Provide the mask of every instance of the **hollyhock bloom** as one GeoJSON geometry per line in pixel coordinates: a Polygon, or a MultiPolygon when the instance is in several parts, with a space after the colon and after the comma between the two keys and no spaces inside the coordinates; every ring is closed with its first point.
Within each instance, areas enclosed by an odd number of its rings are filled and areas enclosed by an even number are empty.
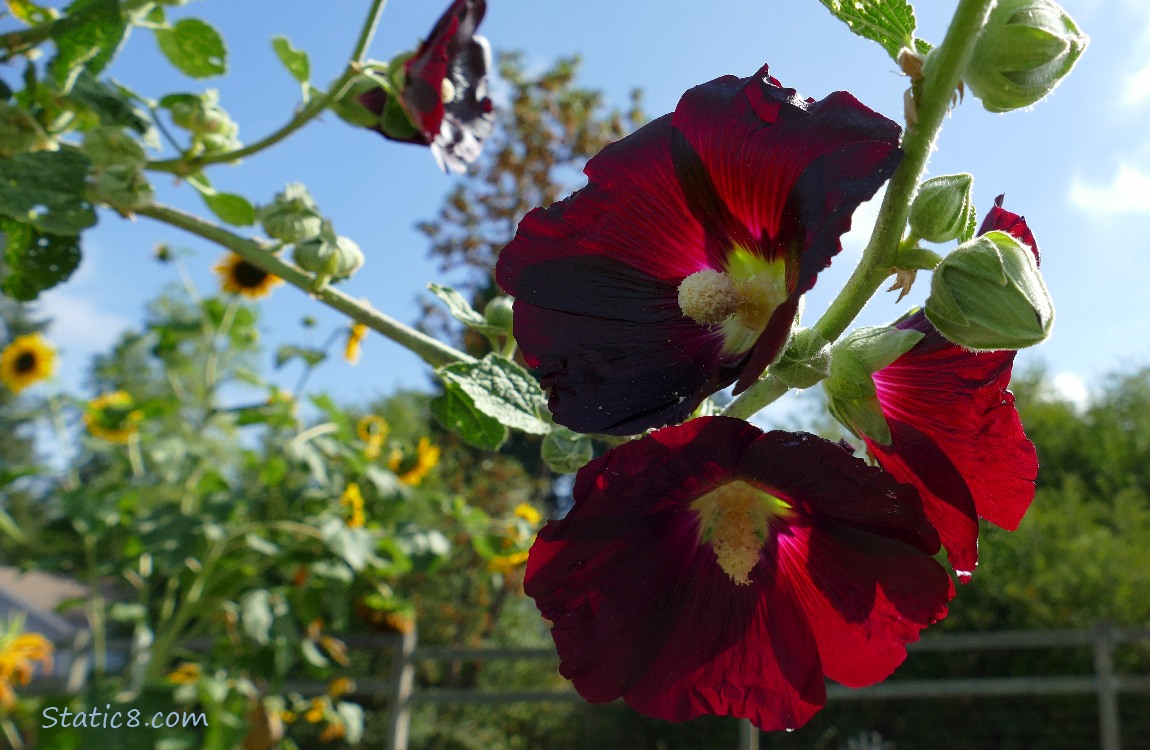
{"type": "Polygon", "coordinates": [[[840,237],[850,227],[851,213],[891,175],[901,158],[899,126],[840,91],[816,102],[781,86],[764,67],[751,78],[722,77],[687,91],[674,111],[602,150],[584,168],[590,184],[564,201],[530,212],[498,259],[497,283],[515,299],[514,331],[526,361],[550,393],[550,406],[557,422],[578,431],[623,435],[682,420],[708,395],[737,381],[737,391],[747,388],[776,357],[788,336],[800,298],[841,248],[840,237]]]}
{"type": "Polygon", "coordinates": [[[940,546],[914,490],[830,442],[807,433],[763,432],[742,420],[710,416],[660,430],[612,450],[578,471],[572,509],[564,519],[547,523],[531,549],[524,587],[551,624],[562,672],[588,702],[608,702],[620,697],[641,713],[678,722],[707,713],[748,718],[764,730],[800,727],[825,703],[824,676],[856,688],[886,678],[905,659],[905,644],[918,639],[921,629],[943,617],[954,587],[944,569],[930,557],[940,546]]]}
{"type": "MultiPolygon", "coordinates": [[[[877,397],[891,431],[891,443],[885,446],[864,435],[868,447],[881,466],[901,481],[915,486],[922,496],[927,516],[939,531],[950,560],[962,581],[968,581],[977,563],[978,516],[1008,530],[1015,530],[1033,499],[1038,468],[1036,450],[1025,434],[1008,388],[1015,351],[971,352],[946,340],[920,310],[895,324],[896,328],[921,331],[925,337],[893,363],[873,374],[877,397]]],[[[980,234],[993,230],[1005,231],[1031,247],[1038,258],[1038,248],[1024,218],[1003,209],[1000,195],[980,228],[980,234]]]]}
{"type": "MultiPolygon", "coordinates": [[[[427,38],[404,64],[404,81],[399,100],[414,128],[405,134],[378,126],[373,129],[392,140],[429,145],[441,168],[461,172],[480,155],[483,142],[492,130],[494,121],[493,106],[487,92],[487,72],[491,65],[491,54],[487,39],[474,34],[486,11],[486,0],[455,0],[438,20],[427,38]]],[[[359,95],[359,103],[382,118],[388,102],[388,95],[381,87],[359,95]]]]}

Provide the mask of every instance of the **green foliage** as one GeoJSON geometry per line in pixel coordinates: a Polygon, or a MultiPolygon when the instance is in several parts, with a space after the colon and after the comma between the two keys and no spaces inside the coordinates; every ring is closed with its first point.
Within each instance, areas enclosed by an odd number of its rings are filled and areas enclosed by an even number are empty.
{"type": "Polygon", "coordinates": [[[0,231],[4,233],[6,271],[0,281],[0,287],[6,295],[17,301],[30,301],[36,299],[39,293],[66,280],[78,266],[81,256],[78,237],[74,235],[58,235],[41,233],[33,226],[6,218],[0,218],[0,231]]]}
{"type": "Polygon", "coordinates": [[[842,21],[857,35],[879,43],[896,62],[901,48],[911,48],[923,53],[930,47],[913,36],[917,26],[913,7],[908,0],[819,0],[835,17],[842,21]]]}
{"type": "Polygon", "coordinates": [[[291,76],[302,85],[306,86],[310,78],[310,62],[307,53],[292,46],[291,42],[285,36],[274,36],[272,40],[272,47],[277,57],[291,76]]]}
{"type": "Polygon", "coordinates": [[[193,18],[184,18],[171,26],[155,29],[155,37],[160,50],[171,63],[183,73],[193,78],[206,78],[224,74],[227,69],[227,51],[223,39],[213,27],[204,21],[193,18]]]}
{"type": "Polygon", "coordinates": [[[128,25],[119,0],[76,0],[66,8],[67,15],[60,21],[52,25],[51,35],[57,47],[57,55],[50,65],[56,82],[66,92],[82,69],[93,75],[97,75],[112,61],[126,37],[128,25]]]}
{"type": "Polygon", "coordinates": [[[63,235],[75,235],[96,223],[95,212],[84,196],[84,182],[90,163],[87,157],[74,151],[43,151],[31,153],[19,154],[10,159],[0,161],[0,215],[29,224],[39,231],[63,235]]]}
{"type": "Polygon", "coordinates": [[[499,355],[490,354],[478,363],[448,365],[437,372],[447,388],[456,389],[467,395],[478,411],[496,420],[504,426],[532,434],[545,435],[550,431],[550,424],[540,416],[544,411],[544,396],[536,380],[517,364],[499,355]]]}

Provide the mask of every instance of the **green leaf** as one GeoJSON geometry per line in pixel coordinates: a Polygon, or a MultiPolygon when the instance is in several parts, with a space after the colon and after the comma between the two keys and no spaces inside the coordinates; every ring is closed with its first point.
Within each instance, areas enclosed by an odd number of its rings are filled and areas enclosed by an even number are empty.
{"type": "Polygon", "coordinates": [[[7,0],[6,4],[12,15],[28,25],[33,26],[49,23],[58,17],[58,12],[54,9],[41,7],[27,0],[7,0]]]}
{"type": "Polygon", "coordinates": [[[539,416],[544,408],[543,393],[535,379],[516,363],[496,354],[488,354],[482,361],[473,364],[459,363],[446,366],[437,371],[444,383],[456,386],[471,398],[476,410],[508,427],[532,434],[547,434],[550,430],[550,424],[539,416]]]}
{"type": "Polygon", "coordinates": [[[214,28],[202,20],[191,18],[179,20],[172,28],[155,30],[155,35],[160,50],[175,67],[192,78],[204,78],[220,75],[226,72],[227,51],[223,39],[214,28]]]}
{"type": "Polygon", "coordinates": [[[51,70],[60,88],[67,92],[82,68],[95,76],[115,57],[126,37],[128,23],[117,0],[77,0],[67,7],[67,16],[52,26],[52,36],[57,48],[57,55],[51,63],[51,70]]]}
{"type": "Polygon", "coordinates": [[[7,270],[0,287],[7,296],[19,301],[32,301],[42,292],[66,280],[78,266],[81,256],[78,237],[74,235],[56,235],[41,233],[32,226],[6,218],[0,218],[0,226],[5,238],[5,263],[7,270]]]}
{"type": "Polygon", "coordinates": [[[447,305],[449,311],[453,318],[467,326],[486,335],[497,335],[504,332],[503,328],[490,324],[482,313],[476,311],[464,297],[453,289],[429,282],[428,288],[431,292],[447,305]]]}
{"type": "Polygon", "coordinates": [[[477,409],[473,400],[461,387],[452,382],[445,382],[445,392],[431,402],[430,407],[433,415],[443,428],[459,434],[467,444],[486,450],[497,450],[508,438],[508,430],[497,420],[488,416],[477,409]]]}
{"type": "Polygon", "coordinates": [[[80,152],[61,150],[19,154],[11,159],[0,160],[0,214],[30,225],[42,232],[63,235],[74,235],[96,223],[97,217],[92,205],[84,198],[89,159],[80,152]]]}
{"type": "Polygon", "coordinates": [[[227,223],[236,226],[250,226],[256,221],[256,211],[253,205],[241,195],[228,193],[214,193],[210,195],[204,194],[203,198],[206,205],[218,218],[227,223]]]}
{"type": "Polygon", "coordinates": [[[310,77],[310,63],[307,53],[293,47],[288,39],[283,36],[275,36],[272,40],[272,46],[277,56],[289,73],[301,84],[306,84],[310,77]]]}
{"type": "Polygon", "coordinates": [[[916,24],[913,7],[908,0],[819,0],[831,13],[845,23],[855,34],[879,43],[893,59],[897,60],[899,50],[905,47],[914,48],[916,24]]]}
{"type": "Polygon", "coordinates": [[[248,593],[241,599],[241,620],[244,631],[258,644],[265,645],[269,642],[269,633],[274,619],[270,599],[270,594],[267,590],[259,589],[248,593]]]}
{"type": "Polygon", "coordinates": [[[98,116],[102,125],[111,125],[129,128],[141,134],[146,134],[150,129],[150,123],[145,113],[134,104],[134,100],[139,100],[126,89],[114,83],[103,83],[86,71],[81,71],[76,80],[68,97],[88,108],[98,116]]]}
{"type": "Polygon", "coordinates": [[[362,528],[350,528],[339,518],[330,518],[325,521],[320,530],[322,539],[333,554],[341,559],[354,571],[361,571],[369,564],[375,565],[383,562],[374,553],[374,542],[370,532],[362,528]]]}
{"type": "Polygon", "coordinates": [[[321,363],[327,356],[323,350],[292,345],[282,345],[276,351],[274,363],[277,370],[293,359],[302,359],[309,367],[313,367],[321,363]]]}

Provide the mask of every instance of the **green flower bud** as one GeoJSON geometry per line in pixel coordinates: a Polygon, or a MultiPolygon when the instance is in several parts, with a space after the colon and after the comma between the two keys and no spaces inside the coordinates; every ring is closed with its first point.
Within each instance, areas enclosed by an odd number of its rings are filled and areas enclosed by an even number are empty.
{"type": "Polygon", "coordinates": [[[543,440],[541,448],[541,456],[550,469],[561,474],[576,472],[593,457],[593,444],[588,436],[574,432],[556,424],[543,440]]]}
{"type": "Polygon", "coordinates": [[[103,169],[123,169],[133,171],[141,169],[147,161],[145,150],[140,143],[121,128],[103,126],[87,131],[84,135],[82,149],[95,167],[103,169]]]}
{"type": "Polygon", "coordinates": [[[866,436],[883,445],[891,443],[890,429],[877,398],[877,393],[872,374],[889,365],[916,345],[925,336],[921,331],[899,329],[887,326],[865,328],[854,331],[833,347],[831,355],[830,376],[822,383],[828,399],[828,408],[834,417],[857,436],[866,436]]]}
{"type": "Polygon", "coordinates": [[[1049,336],[1054,316],[1053,306],[1031,250],[1006,232],[992,231],[962,245],[944,259],[935,270],[925,310],[927,317],[946,339],[970,350],[983,351],[1024,348],[1041,342],[1049,336]]]}
{"type": "Polygon", "coordinates": [[[10,157],[20,153],[44,149],[52,141],[33,116],[23,109],[4,102],[0,102],[0,156],[10,157]]]}
{"type": "Polygon", "coordinates": [[[234,136],[238,130],[238,126],[233,122],[228,114],[218,105],[218,91],[210,89],[198,96],[190,95],[174,95],[168,104],[173,122],[178,126],[198,135],[234,136]]]}
{"type": "Polygon", "coordinates": [[[935,177],[923,182],[911,206],[909,217],[910,229],[920,237],[930,242],[942,243],[973,234],[976,221],[975,209],[971,201],[973,177],[968,173],[935,177]]]}
{"type": "Polygon", "coordinates": [[[289,243],[299,243],[319,235],[323,225],[323,220],[314,201],[304,185],[299,183],[293,183],[286,186],[284,191],[276,195],[275,199],[271,204],[261,207],[258,212],[258,217],[267,236],[289,243]]]}
{"type": "Polygon", "coordinates": [[[370,109],[361,101],[360,97],[381,87],[379,79],[375,74],[365,72],[356,76],[344,95],[330,104],[329,108],[339,117],[350,124],[361,127],[374,128],[380,124],[381,117],[379,113],[370,109]]]}
{"type": "Polygon", "coordinates": [[[93,201],[103,203],[125,212],[130,212],[152,204],[154,200],[154,190],[141,170],[121,167],[111,167],[99,171],[92,179],[90,193],[93,201]]]}
{"type": "Polygon", "coordinates": [[[502,295],[494,298],[488,302],[484,308],[484,315],[488,323],[505,331],[511,331],[513,323],[513,299],[508,296],[502,295]]]}
{"type": "Polygon", "coordinates": [[[1089,38],[1081,33],[1074,21],[1053,0],[1001,0],[994,8],[975,45],[972,57],[964,75],[967,86],[990,112],[1005,112],[1033,105],[1050,93],[1072,69],[1088,44],[1089,38]]]}
{"type": "Polygon", "coordinates": [[[323,221],[321,232],[315,236],[295,245],[293,249],[293,259],[300,267],[317,275],[317,278],[338,280],[348,278],[364,264],[364,255],[356,243],[349,238],[335,235],[330,222],[323,221]]]}
{"type": "Polygon", "coordinates": [[[831,354],[828,342],[815,329],[801,329],[793,335],[781,357],[770,368],[770,373],[776,377],[789,387],[801,389],[810,387],[830,376],[831,354]]]}

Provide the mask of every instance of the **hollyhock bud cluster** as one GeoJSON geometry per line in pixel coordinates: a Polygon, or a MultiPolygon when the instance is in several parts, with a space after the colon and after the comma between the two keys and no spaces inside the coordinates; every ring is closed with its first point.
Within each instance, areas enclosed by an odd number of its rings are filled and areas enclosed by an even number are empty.
{"type": "MultiPolygon", "coordinates": [[[[913,311],[892,325],[861,329],[834,343],[818,329],[797,329],[801,299],[839,252],[855,208],[875,194],[902,160],[899,126],[842,91],[815,101],[786,88],[764,67],[750,78],[721,77],[685,92],[676,109],[610,146],[586,163],[587,186],[558,203],[529,212],[497,261],[496,281],[514,300],[512,326],[524,360],[543,386],[558,430],[545,449],[558,471],[573,468],[590,457],[587,433],[640,437],[618,445],[578,469],[571,512],[541,529],[530,553],[524,586],[550,624],[565,676],[589,702],[623,700],[644,714],[676,721],[710,713],[748,718],[762,729],[798,728],[826,702],[825,678],[856,688],[883,680],[906,658],[905,645],[945,615],[956,586],[934,555],[944,549],[959,581],[969,580],[977,561],[978,519],[1015,529],[1033,498],[1038,463],[1007,389],[1015,350],[1047,336],[1053,311],[1037,270],[1038,249],[1024,219],[996,204],[975,237],[938,263],[926,311],[913,311]],[[736,395],[759,384],[764,371],[784,389],[824,383],[831,413],[865,445],[869,463],[846,447],[805,433],[767,432],[731,416],[696,416],[711,395],[732,385],[736,395]]],[[[953,175],[924,183],[911,216],[910,238],[942,243],[974,234],[970,175],[953,175]]]]}

